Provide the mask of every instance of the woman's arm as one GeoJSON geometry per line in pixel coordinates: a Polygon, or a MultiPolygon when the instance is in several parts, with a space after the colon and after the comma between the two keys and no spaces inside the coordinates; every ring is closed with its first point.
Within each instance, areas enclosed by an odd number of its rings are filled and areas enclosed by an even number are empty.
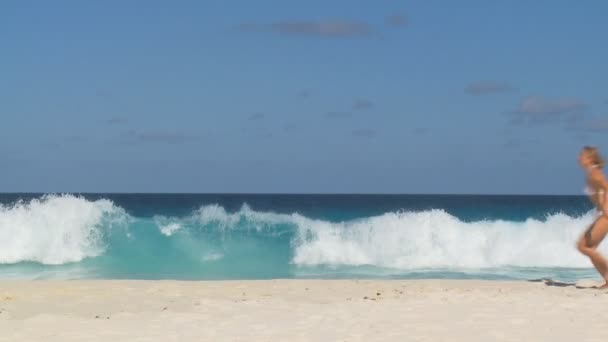
{"type": "Polygon", "coordinates": [[[598,203],[598,207],[602,209],[604,215],[608,215],[608,181],[600,170],[594,170],[591,175],[592,181],[599,186],[599,191],[601,188],[602,192],[598,191],[597,198],[598,203]]]}
{"type": "Polygon", "coordinates": [[[599,194],[598,195],[599,206],[602,210],[603,214],[608,216],[608,182],[604,182],[602,185],[603,192],[599,194]]]}

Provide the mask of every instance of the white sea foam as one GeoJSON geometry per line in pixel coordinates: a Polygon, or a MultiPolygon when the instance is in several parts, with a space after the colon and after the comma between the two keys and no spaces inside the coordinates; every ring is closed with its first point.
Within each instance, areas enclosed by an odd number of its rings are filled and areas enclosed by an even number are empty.
{"type": "Polygon", "coordinates": [[[280,214],[269,212],[254,211],[247,205],[243,205],[239,211],[234,213],[229,213],[222,207],[218,205],[208,205],[201,208],[195,212],[194,219],[197,223],[205,226],[209,225],[213,225],[222,230],[232,230],[238,227],[242,229],[254,229],[260,231],[274,227],[278,225],[293,224],[304,217],[297,214],[280,214]]]}
{"type": "Polygon", "coordinates": [[[299,222],[298,235],[293,263],[304,265],[332,264],[353,265],[371,265],[401,269],[430,268],[479,268],[513,266],[526,267],[590,267],[589,261],[578,253],[574,247],[576,239],[593,219],[591,214],[578,218],[560,214],[552,215],[541,221],[530,219],[524,222],[494,221],[465,222],[440,210],[411,213],[390,213],[375,217],[337,224],[315,221],[299,222]]]}
{"type": "Polygon", "coordinates": [[[9,205],[0,205],[0,264],[10,264],[28,261],[46,264],[59,264],[82,261],[84,258],[97,256],[103,253],[105,248],[104,236],[114,225],[125,224],[128,220],[128,216],[121,208],[114,206],[112,202],[108,200],[89,201],[83,198],[70,195],[48,195],[41,198],[9,205]]]}
{"type": "MultiPolygon", "coordinates": [[[[483,268],[513,266],[520,267],[558,267],[589,268],[591,263],[574,248],[576,239],[593,220],[593,214],[589,213],[580,217],[573,217],[563,214],[551,215],[542,220],[530,219],[523,222],[496,220],[465,222],[441,210],[413,212],[387,213],[383,215],[338,223],[308,218],[298,214],[280,214],[255,211],[246,206],[236,213],[228,213],[220,206],[205,206],[196,213],[201,223],[216,224],[226,230],[247,226],[259,229],[274,229],[278,225],[288,225],[293,227],[296,236],[292,239],[293,253],[292,262],[297,265],[369,265],[401,269],[436,268],[483,268]]],[[[607,247],[601,247],[605,253],[607,247]]]]}
{"type": "Polygon", "coordinates": [[[162,234],[169,237],[178,231],[182,229],[182,223],[178,219],[163,217],[165,216],[157,216],[153,218],[156,225],[159,229],[162,234]]]}
{"type": "Polygon", "coordinates": [[[215,252],[210,252],[205,254],[201,257],[202,261],[208,262],[209,261],[216,261],[221,260],[224,256],[224,254],[223,253],[215,252]]]}

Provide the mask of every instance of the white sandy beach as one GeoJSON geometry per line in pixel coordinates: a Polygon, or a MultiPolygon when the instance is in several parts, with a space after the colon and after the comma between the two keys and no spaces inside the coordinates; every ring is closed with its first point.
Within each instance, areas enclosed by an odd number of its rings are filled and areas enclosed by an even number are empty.
{"type": "Polygon", "coordinates": [[[0,341],[274,341],[602,341],[608,339],[608,292],[598,290],[548,286],[542,283],[516,282],[424,280],[420,281],[292,280],[268,281],[198,282],[152,281],[0,281],[0,341]]]}

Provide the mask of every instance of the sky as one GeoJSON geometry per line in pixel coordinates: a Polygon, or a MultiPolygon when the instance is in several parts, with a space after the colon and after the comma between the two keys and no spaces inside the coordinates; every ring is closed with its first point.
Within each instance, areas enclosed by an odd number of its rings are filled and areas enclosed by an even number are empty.
{"type": "Polygon", "coordinates": [[[583,175],[575,160],[582,145],[593,144],[608,153],[608,47],[606,43],[608,2],[597,0],[581,2],[559,0],[515,1],[464,0],[460,1],[315,0],[305,1],[266,0],[178,1],[53,1],[5,0],[0,3],[0,192],[205,192],[278,193],[581,194],[583,175]]]}

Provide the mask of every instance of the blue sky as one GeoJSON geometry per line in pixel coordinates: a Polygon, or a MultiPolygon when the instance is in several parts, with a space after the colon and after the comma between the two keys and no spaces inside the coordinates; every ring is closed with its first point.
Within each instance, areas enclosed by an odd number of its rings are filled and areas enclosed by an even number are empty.
{"type": "Polygon", "coordinates": [[[606,42],[608,1],[534,1],[299,1],[23,1],[0,2],[0,115],[1,191],[70,192],[229,192],[384,193],[527,193],[560,194],[580,193],[582,175],[576,164],[576,154],[583,144],[594,144],[608,151],[608,46],[606,42]]]}

